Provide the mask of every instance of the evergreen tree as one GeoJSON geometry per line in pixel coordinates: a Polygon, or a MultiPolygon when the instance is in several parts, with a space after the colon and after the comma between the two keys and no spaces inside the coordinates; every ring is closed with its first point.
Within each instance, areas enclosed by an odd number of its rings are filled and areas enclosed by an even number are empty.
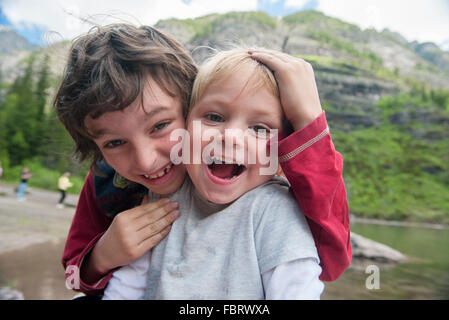
{"type": "Polygon", "coordinates": [[[30,138],[30,146],[32,146],[31,152],[37,156],[43,156],[42,151],[45,134],[46,127],[45,106],[46,108],[48,94],[47,91],[50,85],[49,76],[48,56],[46,55],[42,61],[42,65],[39,71],[38,76],[36,87],[33,99],[34,114],[33,129],[33,134],[30,138]]]}
{"type": "Polygon", "coordinates": [[[33,54],[28,60],[25,70],[23,75],[16,78],[9,91],[4,103],[5,116],[6,120],[6,136],[10,139],[7,145],[7,150],[11,160],[11,165],[18,165],[22,163],[24,159],[30,158],[34,156],[34,146],[29,145],[33,141],[32,137],[34,133],[35,123],[34,125],[36,112],[33,94],[33,66],[35,59],[33,54]]]}

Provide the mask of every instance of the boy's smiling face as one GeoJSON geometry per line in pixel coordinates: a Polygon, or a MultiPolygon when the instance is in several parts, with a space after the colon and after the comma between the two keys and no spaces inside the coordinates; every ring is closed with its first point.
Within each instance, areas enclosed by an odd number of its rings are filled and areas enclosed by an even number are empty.
{"type": "Polygon", "coordinates": [[[170,150],[176,142],[170,141],[170,134],[174,129],[186,127],[179,98],[168,95],[153,79],[149,78],[143,92],[143,107],[141,97],[137,98],[130,106],[121,111],[108,112],[95,119],[88,116],[85,120],[85,125],[89,132],[95,136],[94,141],[105,159],[119,174],[128,179],[143,185],[158,194],[168,194],[177,190],[185,179],[185,169],[183,165],[172,165],[170,158],[170,150]]]}
{"type": "MultiPolygon", "coordinates": [[[[265,86],[256,90],[251,87],[252,80],[248,78],[253,69],[249,66],[244,66],[239,72],[218,83],[214,83],[208,87],[198,102],[192,107],[187,120],[187,126],[191,139],[201,139],[195,141],[201,141],[201,152],[209,145],[210,141],[202,141],[205,131],[209,129],[215,129],[217,133],[213,140],[223,140],[223,148],[221,154],[211,154],[216,158],[221,159],[227,163],[219,164],[185,164],[189,175],[198,191],[209,201],[222,204],[232,202],[248,191],[268,181],[273,175],[262,175],[259,169],[268,167],[269,163],[263,166],[260,162],[259,154],[267,155],[267,149],[266,145],[270,137],[269,134],[263,135],[262,129],[268,130],[273,129],[281,130],[283,122],[283,113],[279,99],[265,86]],[[247,132],[246,137],[234,138],[224,132],[231,129],[240,132],[247,132]],[[201,124],[201,136],[193,129],[194,123],[201,124]],[[243,150],[244,158],[236,159],[239,150],[243,150]],[[250,158],[249,154],[256,155],[256,161],[248,161],[250,158]],[[226,154],[233,154],[232,160],[225,157],[226,154]],[[233,149],[232,153],[225,150],[225,146],[233,149]]],[[[192,140],[189,145],[193,146],[194,142],[192,140]]]]}

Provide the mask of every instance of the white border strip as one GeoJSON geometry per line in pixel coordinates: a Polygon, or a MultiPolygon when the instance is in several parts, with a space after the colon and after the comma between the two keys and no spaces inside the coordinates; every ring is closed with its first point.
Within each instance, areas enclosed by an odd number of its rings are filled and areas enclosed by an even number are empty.
{"type": "Polygon", "coordinates": [[[323,130],[320,134],[313,138],[294,150],[280,157],[279,158],[279,162],[284,162],[290,160],[301,152],[308,148],[320,140],[324,137],[329,133],[329,127],[327,126],[325,130],[323,130]]]}

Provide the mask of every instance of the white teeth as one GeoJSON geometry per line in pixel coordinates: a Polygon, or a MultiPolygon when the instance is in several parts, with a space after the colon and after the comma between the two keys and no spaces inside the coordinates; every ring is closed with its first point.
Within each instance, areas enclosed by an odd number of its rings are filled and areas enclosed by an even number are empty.
{"type": "Polygon", "coordinates": [[[220,159],[215,157],[211,157],[212,163],[218,164],[222,164],[222,159],[220,159]]]}
{"type": "Polygon", "coordinates": [[[243,162],[244,161],[234,160],[228,160],[226,159],[213,156],[211,156],[210,159],[211,159],[211,163],[220,164],[224,164],[222,163],[229,164],[233,164],[244,165],[243,162]]]}
{"type": "Polygon", "coordinates": [[[172,165],[173,164],[169,164],[164,170],[165,173],[169,173],[167,172],[171,169],[172,165]]]}
{"type": "Polygon", "coordinates": [[[173,165],[171,164],[170,164],[162,170],[157,174],[153,175],[150,175],[144,174],[144,177],[148,179],[154,179],[159,178],[163,176],[169,172],[173,165]]]}

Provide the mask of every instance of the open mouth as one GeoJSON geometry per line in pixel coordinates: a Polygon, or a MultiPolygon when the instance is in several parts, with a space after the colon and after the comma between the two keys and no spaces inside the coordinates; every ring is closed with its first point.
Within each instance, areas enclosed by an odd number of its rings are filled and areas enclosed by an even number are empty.
{"type": "Polygon", "coordinates": [[[215,182],[221,184],[228,184],[233,182],[237,180],[240,176],[246,169],[245,165],[234,163],[229,161],[213,158],[212,157],[213,162],[207,166],[207,171],[210,178],[215,182]]]}

